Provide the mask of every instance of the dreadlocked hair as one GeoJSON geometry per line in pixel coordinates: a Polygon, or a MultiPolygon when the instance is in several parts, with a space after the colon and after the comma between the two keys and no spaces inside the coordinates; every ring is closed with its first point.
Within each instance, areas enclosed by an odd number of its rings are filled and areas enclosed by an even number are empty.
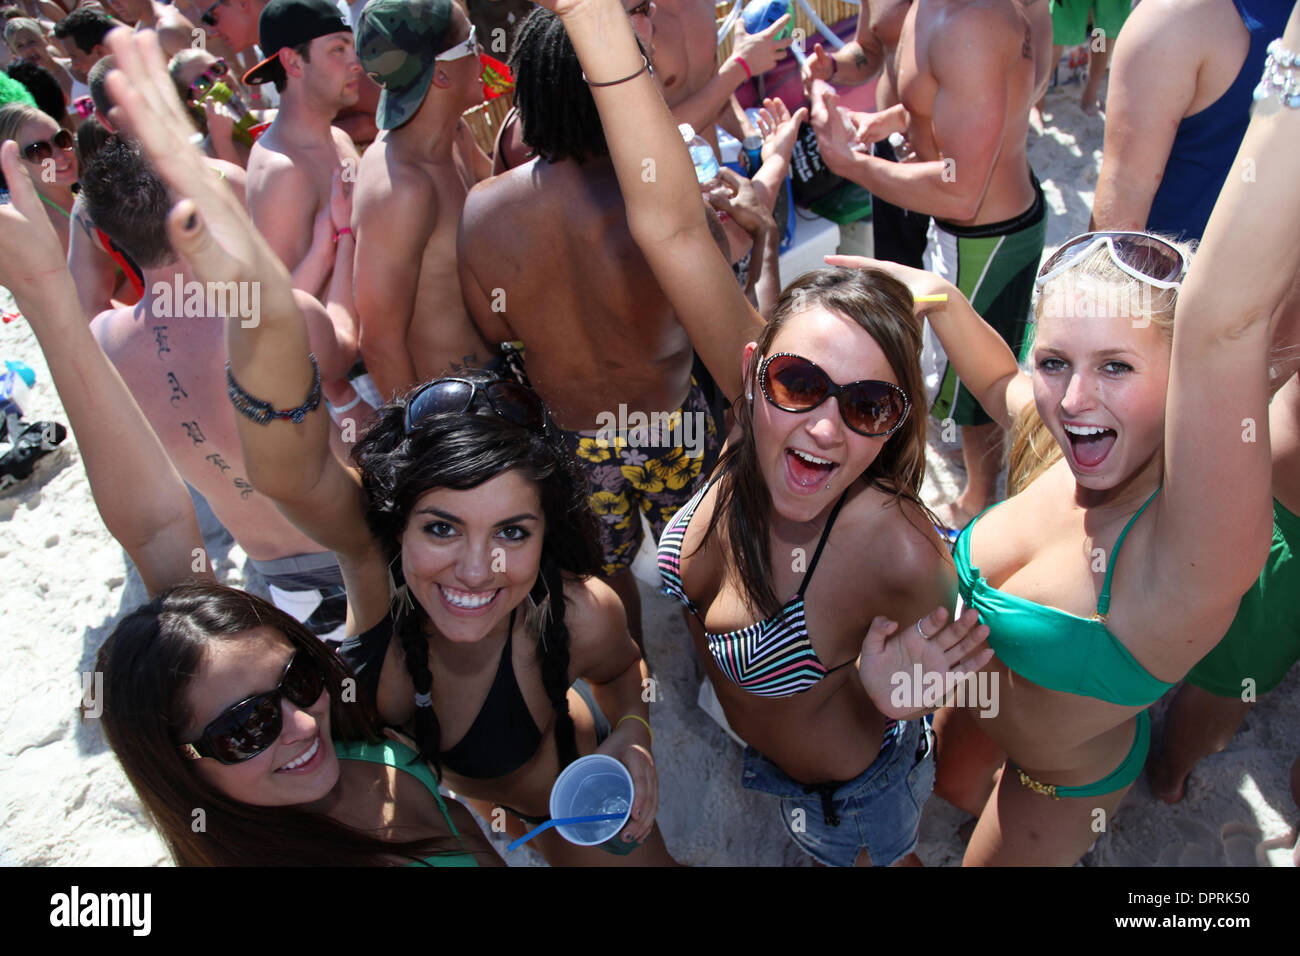
{"type": "MultiPolygon", "coordinates": [[[[544,688],[557,716],[556,741],[562,767],[578,757],[576,739],[568,705],[569,675],[569,635],[565,622],[565,579],[592,576],[600,569],[598,526],[587,502],[585,481],[549,415],[541,434],[500,417],[487,402],[482,387],[500,379],[491,372],[470,369],[456,375],[479,386],[470,409],[463,413],[430,414],[418,422],[409,437],[405,431],[405,408],[414,391],[379,410],[375,423],[352,450],[367,497],[366,519],[374,537],[381,544],[392,567],[400,567],[401,539],[418,499],[432,488],[468,490],[513,469],[538,487],[545,524],[538,578],[530,595],[536,609],[524,617],[528,632],[539,636],[538,652],[544,688]]],[[[428,637],[433,626],[425,609],[403,583],[395,597],[394,630],[417,695],[433,695],[433,678],[428,662],[428,637]]],[[[430,762],[441,778],[439,721],[433,706],[418,706],[414,722],[414,735],[421,757],[430,762]]]]}
{"type": "MultiPolygon", "coordinates": [[[[551,163],[571,158],[579,162],[608,155],[608,146],[596,106],[572,43],[560,19],[551,11],[538,7],[524,20],[514,40],[509,65],[515,77],[515,103],[522,121],[522,139],[539,155],[551,163]]],[[[638,48],[645,52],[638,39],[638,48]]]]}

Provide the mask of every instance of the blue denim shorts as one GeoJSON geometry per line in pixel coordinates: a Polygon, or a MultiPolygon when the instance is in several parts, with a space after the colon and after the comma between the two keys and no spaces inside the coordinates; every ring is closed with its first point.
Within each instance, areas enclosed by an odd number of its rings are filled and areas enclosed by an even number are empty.
{"type": "Polygon", "coordinates": [[[861,849],[866,849],[874,866],[889,866],[915,849],[921,811],[932,790],[935,778],[934,736],[929,717],[905,722],[868,768],[855,779],[838,785],[824,797],[810,787],[793,780],[763,755],[749,747],[745,748],[742,787],[781,797],[782,822],[797,845],[817,861],[828,866],[853,867],[861,849]]]}

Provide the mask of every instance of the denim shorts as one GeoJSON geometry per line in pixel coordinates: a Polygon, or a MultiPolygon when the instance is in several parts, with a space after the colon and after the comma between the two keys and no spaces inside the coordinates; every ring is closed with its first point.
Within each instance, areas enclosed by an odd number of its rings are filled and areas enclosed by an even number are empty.
{"type": "Polygon", "coordinates": [[[854,780],[827,787],[825,799],[811,786],[794,781],[763,755],[749,747],[745,748],[742,787],[781,797],[782,822],[797,845],[817,861],[828,866],[853,867],[861,849],[866,849],[874,866],[889,866],[915,849],[921,811],[932,790],[935,777],[933,731],[928,717],[905,722],[868,768],[854,780]]]}

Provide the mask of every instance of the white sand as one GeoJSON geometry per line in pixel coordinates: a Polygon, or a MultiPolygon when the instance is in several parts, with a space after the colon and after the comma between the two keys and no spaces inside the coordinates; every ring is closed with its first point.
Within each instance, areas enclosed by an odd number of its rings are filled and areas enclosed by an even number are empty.
{"type": "MultiPolygon", "coordinates": [[[[144,865],[166,862],[166,855],[93,720],[81,723],[75,706],[81,695],[81,673],[92,671],[95,651],[122,614],[144,600],[140,580],[99,520],[71,435],[60,458],[20,492],[0,499],[0,580],[3,584],[4,653],[0,663],[0,796],[0,862],[13,864],[144,865]]],[[[1227,751],[1206,760],[1192,776],[1185,801],[1171,808],[1153,799],[1143,779],[1131,790],[1115,820],[1085,862],[1108,865],[1249,865],[1266,861],[1261,841],[1285,844],[1298,813],[1289,796],[1288,768],[1300,747],[1290,734],[1300,723],[1300,681],[1295,673],[1257,707],[1227,751]]],[[[740,789],[740,750],[695,704],[699,670],[676,603],[643,587],[646,629],[661,696],[651,710],[661,788],[660,823],[670,849],[684,864],[805,865],[807,860],[782,831],[777,800],[740,789]]],[[[1077,85],[1049,94],[1048,125],[1042,136],[1032,135],[1030,157],[1050,203],[1049,246],[1086,229],[1100,160],[1103,120],[1084,117],[1077,105],[1077,85]]],[[[960,862],[967,816],[932,797],[922,818],[919,854],[929,866],[960,862]]],[[[39,381],[27,419],[64,419],[31,330],[22,320],[0,328],[0,358],[20,358],[36,369],[39,381]]],[[[214,553],[223,582],[257,588],[261,583],[245,577],[242,551],[225,541],[214,553]]],[[[957,489],[953,469],[936,454],[926,498],[935,504],[957,489]]],[[[537,857],[525,849],[511,863],[536,864],[537,857]]],[[[1274,864],[1290,862],[1288,849],[1268,854],[1274,864]]],[[[1163,705],[1156,706],[1155,733],[1161,732],[1163,705]]]]}

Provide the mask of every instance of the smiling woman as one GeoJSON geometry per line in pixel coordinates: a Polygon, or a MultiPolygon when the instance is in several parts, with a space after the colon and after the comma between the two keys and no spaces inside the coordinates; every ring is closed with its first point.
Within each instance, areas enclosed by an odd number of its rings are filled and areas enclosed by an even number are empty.
{"type": "MultiPolygon", "coordinates": [[[[0,107],[0,142],[12,139],[19,143],[19,155],[27,165],[34,185],[66,253],[68,247],[70,216],[75,197],[72,188],[78,180],[79,171],[73,137],[45,113],[20,103],[8,103],[0,107]]],[[[0,189],[5,188],[4,178],[0,175],[0,189]]]]}

